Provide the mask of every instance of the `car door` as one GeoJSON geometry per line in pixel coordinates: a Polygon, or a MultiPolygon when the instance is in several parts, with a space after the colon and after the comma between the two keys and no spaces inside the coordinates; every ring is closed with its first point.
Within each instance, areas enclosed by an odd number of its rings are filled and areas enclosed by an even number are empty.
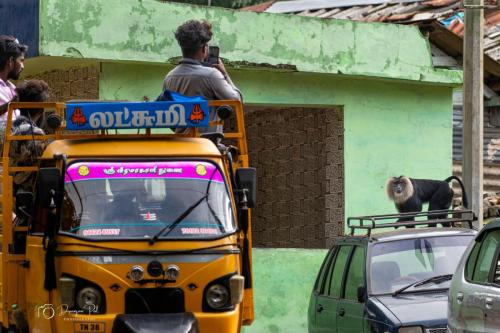
{"type": "Polygon", "coordinates": [[[494,257],[491,264],[489,276],[489,286],[490,290],[485,296],[485,328],[487,332],[496,332],[500,331],[500,241],[497,245],[494,257]]]}
{"type": "Polygon", "coordinates": [[[364,332],[365,319],[364,314],[364,302],[358,301],[358,287],[362,287],[366,291],[365,274],[365,248],[362,246],[355,246],[352,251],[348,263],[346,273],[344,277],[343,290],[341,297],[338,304],[337,317],[337,332],[348,333],[357,333],[364,332]]]}
{"type": "Polygon", "coordinates": [[[329,251],[325,257],[322,264],[319,272],[316,279],[311,296],[308,309],[308,333],[317,333],[316,318],[316,308],[318,301],[318,296],[323,294],[323,289],[324,291],[326,277],[331,269],[331,265],[335,258],[338,248],[335,244],[329,251]]]}
{"type": "Polygon", "coordinates": [[[323,289],[316,299],[316,305],[315,328],[314,333],[334,333],[338,332],[336,323],[337,315],[337,307],[341,294],[345,268],[352,249],[352,245],[342,245],[339,246],[334,259],[331,263],[325,280],[325,284],[323,289]]]}
{"type": "Polygon", "coordinates": [[[500,230],[495,230],[486,234],[481,242],[476,244],[470,254],[465,267],[465,283],[461,283],[458,288],[454,289],[451,296],[456,304],[454,307],[458,312],[455,316],[458,326],[467,331],[478,332],[490,332],[486,327],[487,323],[488,311],[487,307],[492,308],[492,304],[490,275],[497,247],[500,243],[500,230]]]}

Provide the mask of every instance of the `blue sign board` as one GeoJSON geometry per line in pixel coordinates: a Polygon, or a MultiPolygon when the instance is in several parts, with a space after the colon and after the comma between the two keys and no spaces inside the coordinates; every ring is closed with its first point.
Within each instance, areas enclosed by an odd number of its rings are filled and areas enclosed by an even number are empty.
{"type": "Polygon", "coordinates": [[[135,102],[113,103],[70,103],[66,104],[66,129],[71,130],[121,129],[152,128],[189,127],[204,127],[208,126],[209,118],[209,109],[207,100],[196,100],[198,101],[182,102],[173,101],[163,102],[135,102]]]}

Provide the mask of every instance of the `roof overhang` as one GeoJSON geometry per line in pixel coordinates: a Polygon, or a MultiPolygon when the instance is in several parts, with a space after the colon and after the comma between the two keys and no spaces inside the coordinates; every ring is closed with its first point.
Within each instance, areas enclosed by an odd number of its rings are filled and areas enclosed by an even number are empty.
{"type": "MultiPolygon", "coordinates": [[[[463,38],[449,30],[438,22],[434,20],[427,22],[421,22],[419,25],[422,32],[428,36],[430,42],[434,44],[450,56],[459,60],[460,63],[463,58],[463,38]]],[[[497,92],[500,92],[500,63],[499,63],[487,54],[484,54],[484,82],[492,89],[497,92]]]]}

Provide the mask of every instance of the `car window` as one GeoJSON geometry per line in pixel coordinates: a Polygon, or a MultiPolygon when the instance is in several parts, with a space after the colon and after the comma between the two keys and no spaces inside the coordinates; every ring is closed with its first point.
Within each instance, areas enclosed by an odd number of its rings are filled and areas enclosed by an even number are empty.
{"type": "Polygon", "coordinates": [[[472,277],[472,282],[479,283],[487,283],[491,266],[497,245],[500,241],[500,230],[496,230],[489,233],[485,236],[482,242],[476,262],[475,261],[472,277]]]}
{"type": "Polygon", "coordinates": [[[314,286],[314,291],[315,291],[319,294],[321,294],[324,287],[325,276],[328,269],[330,268],[332,259],[334,256],[336,252],[337,247],[335,246],[330,249],[330,250],[326,256],[321,267],[314,286]]]}
{"type": "Polygon", "coordinates": [[[472,277],[474,272],[474,268],[477,261],[478,255],[481,248],[482,243],[480,242],[476,242],[467,260],[466,266],[465,269],[465,277],[468,281],[472,281],[472,277]]]}
{"type": "MultiPolygon", "coordinates": [[[[370,272],[370,294],[386,294],[391,293],[413,282],[441,275],[453,274],[463,253],[472,240],[472,235],[464,236],[440,236],[420,237],[413,239],[404,239],[378,243],[373,246],[369,260],[370,272]]],[[[425,289],[438,289],[447,288],[449,281],[436,284],[426,284],[414,287],[421,291],[425,289]]]]}
{"type": "Polygon", "coordinates": [[[359,286],[364,286],[365,268],[365,262],[364,247],[357,246],[354,250],[350,263],[348,270],[345,286],[345,299],[357,301],[357,290],[359,286]]]}
{"type": "Polygon", "coordinates": [[[334,297],[340,297],[341,293],[342,279],[343,281],[344,271],[349,254],[353,246],[341,246],[338,252],[333,268],[329,285],[329,296],[334,297]]]}

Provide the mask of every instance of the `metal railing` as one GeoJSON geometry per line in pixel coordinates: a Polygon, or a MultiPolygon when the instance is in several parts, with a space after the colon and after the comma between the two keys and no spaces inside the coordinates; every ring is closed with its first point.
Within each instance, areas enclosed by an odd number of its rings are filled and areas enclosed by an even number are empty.
{"type": "Polygon", "coordinates": [[[448,224],[454,227],[456,223],[466,222],[471,230],[473,228],[473,223],[477,218],[472,210],[437,210],[435,211],[417,212],[377,215],[353,217],[349,217],[347,220],[347,225],[351,230],[351,235],[354,235],[355,230],[358,229],[366,230],[369,237],[373,229],[388,228],[411,227],[440,223],[441,224],[448,224]],[[379,221],[395,220],[396,218],[398,221],[387,223],[375,223],[379,221]],[[447,218],[436,218],[443,215],[447,218]],[[353,224],[356,220],[359,224],[353,224]],[[399,221],[400,219],[405,219],[405,221],[399,221]],[[448,217],[451,213],[452,217],[448,217]]]}

